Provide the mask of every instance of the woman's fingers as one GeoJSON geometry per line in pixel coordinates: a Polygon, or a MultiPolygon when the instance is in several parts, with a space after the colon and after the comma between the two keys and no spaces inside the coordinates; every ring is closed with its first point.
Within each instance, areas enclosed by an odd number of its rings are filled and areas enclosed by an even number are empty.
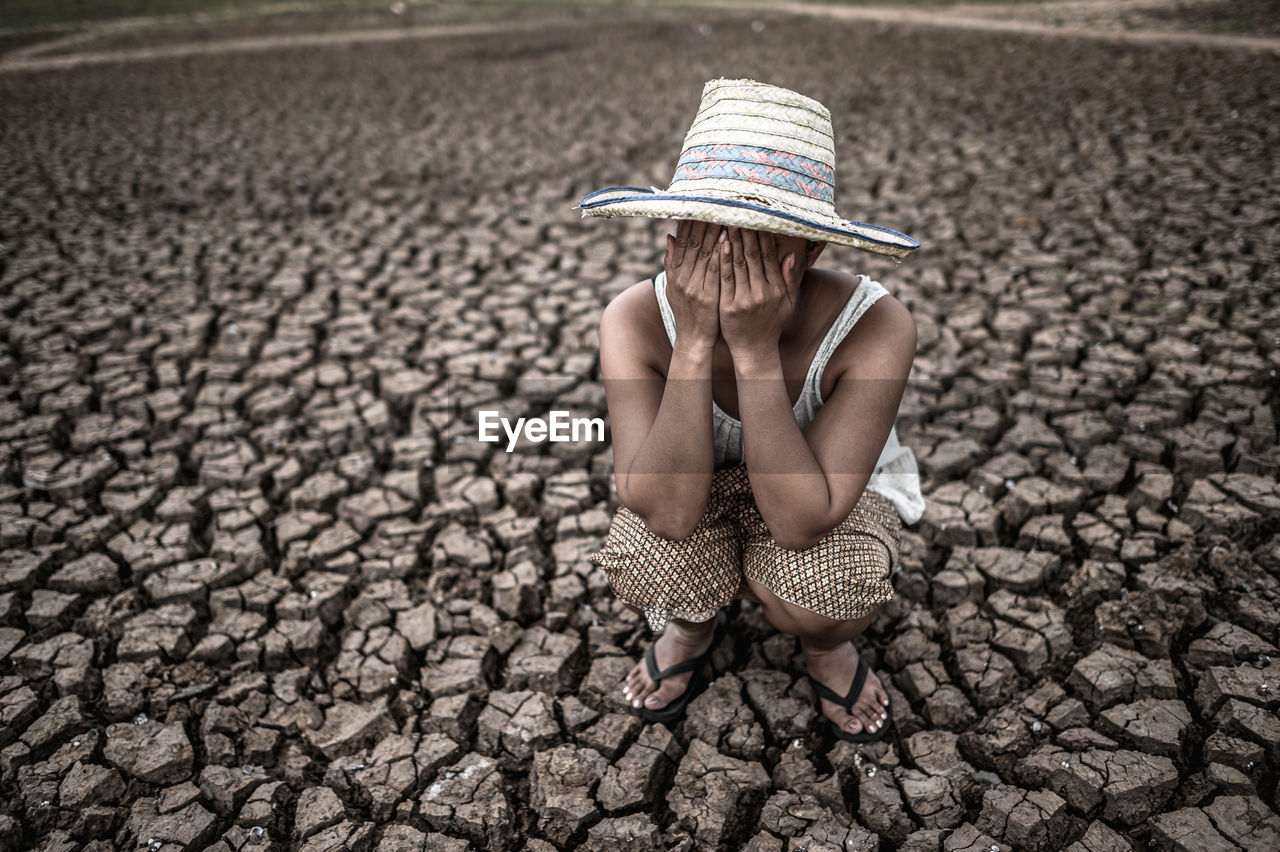
{"type": "Polygon", "coordinates": [[[791,302],[790,289],[777,255],[776,242],[773,235],[768,232],[762,232],[760,236],[759,245],[763,273],[770,286],[770,291],[776,294],[776,297],[785,297],[791,302]]]}
{"type": "Polygon", "coordinates": [[[704,226],[701,244],[698,251],[697,266],[694,273],[695,277],[691,283],[705,282],[718,277],[715,266],[716,252],[719,246],[719,236],[721,232],[721,226],[712,224],[704,226]]]}
{"type": "Polygon", "coordinates": [[[768,283],[761,261],[759,238],[756,231],[752,230],[740,231],[740,240],[743,257],[742,261],[746,270],[752,294],[757,297],[764,297],[768,292],[768,283]]]}
{"type": "Polygon", "coordinates": [[[726,233],[726,237],[718,243],[719,285],[719,300],[722,308],[733,302],[736,290],[736,278],[732,255],[732,240],[726,233]]]}

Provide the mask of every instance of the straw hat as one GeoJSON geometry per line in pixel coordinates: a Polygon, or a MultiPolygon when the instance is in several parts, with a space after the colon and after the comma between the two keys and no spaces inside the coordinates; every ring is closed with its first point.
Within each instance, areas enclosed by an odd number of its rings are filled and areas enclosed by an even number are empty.
{"type": "Polygon", "coordinates": [[[706,82],[697,115],[687,133],[673,179],[666,190],[615,185],[583,196],[578,205],[584,217],[640,216],[665,219],[691,219],[842,244],[901,259],[920,245],[916,239],[885,227],[843,219],[836,214],[834,203],[834,146],[830,113],[821,103],[790,90],[746,79],[717,79],[706,82]]]}

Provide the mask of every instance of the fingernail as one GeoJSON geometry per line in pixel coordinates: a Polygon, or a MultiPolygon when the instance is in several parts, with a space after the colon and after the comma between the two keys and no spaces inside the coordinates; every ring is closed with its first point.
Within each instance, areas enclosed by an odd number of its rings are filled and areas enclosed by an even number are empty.
{"type": "Polygon", "coordinates": [[[730,247],[728,243],[724,243],[721,248],[722,254],[727,255],[730,253],[730,247]]]}

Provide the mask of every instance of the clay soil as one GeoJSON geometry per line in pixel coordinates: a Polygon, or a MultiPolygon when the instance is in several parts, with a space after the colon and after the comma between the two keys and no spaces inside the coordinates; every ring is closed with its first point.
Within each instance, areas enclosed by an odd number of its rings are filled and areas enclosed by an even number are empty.
{"type": "Polygon", "coordinates": [[[650,849],[1280,849],[1280,443],[1277,438],[1280,67],[1268,53],[757,15],[711,14],[394,42],[303,47],[0,73],[0,849],[650,849]],[[794,645],[745,604],[715,658],[721,674],[674,727],[648,726],[626,711],[620,680],[652,639],[584,555],[600,545],[616,503],[607,442],[502,446],[477,442],[473,408],[605,415],[595,324],[609,297],[660,269],[663,222],[581,220],[573,204],[603,185],[665,186],[704,81],[719,75],[764,78],[818,97],[834,113],[841,212],[916,236],[924,246],[903,263],[832,246],[823,262],[877,279],[916,316],[920,345],[897,429],[920,463],[928,511],[904,532],[894,600],[859,642],[894,698],[895,724],[884,742],[858,749],[829,736],[794,645]]]}

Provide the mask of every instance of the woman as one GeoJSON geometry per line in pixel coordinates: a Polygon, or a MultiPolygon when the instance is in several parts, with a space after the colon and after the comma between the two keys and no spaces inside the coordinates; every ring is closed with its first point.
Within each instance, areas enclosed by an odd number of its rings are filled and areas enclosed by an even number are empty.
{"type": "Polygon", "coordinates": [[[857,742],[880,739],[892,721],[888,694],[851,644],[892,595],[902,521],[917,521],[924,508],[914,456],[897,442],[894,422],[914,356],[917,335],[910,312],[872,279],[814,268],[829,241],[901,258],[919,243],[893,230],[840,219],[834,212],[834,158],[829,113],[817,102],[789,90],[745,80],[709,81],[668,191],[615,187],[587,195],[580,204],[585,215],[639,215],[680,220],[675,235],[668,235],[663,272],[622,292],[605,309],[600,323],[601,365],[610,413],[616,486],[621,503],[604,546],[590,558],[603,567],[616,594],[662,632],[620,687],[633,707],[651,721],[673,721],[707,682],[703,671],[724,623],[724,608],[736,596],[756,600],[773,627],[800,638],[812,684],[836,735],[857,742]]]}

